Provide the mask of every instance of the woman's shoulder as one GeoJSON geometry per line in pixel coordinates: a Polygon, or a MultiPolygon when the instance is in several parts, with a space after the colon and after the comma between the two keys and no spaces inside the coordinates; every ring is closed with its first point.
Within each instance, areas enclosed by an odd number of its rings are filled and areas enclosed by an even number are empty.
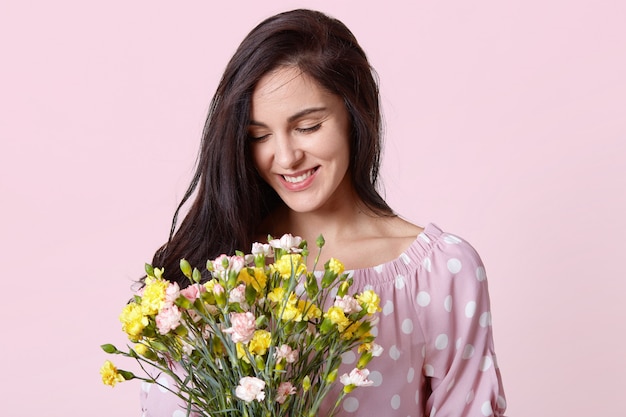
{"type": "Polygon", "coordinates": [[[422,227],[416,226],[413,230],[417,233],[409,239],[399,239],[404,245],[398,256],[391,258],[387,261],[366,268],[356,269],[355,273],[369,281],[378,282],[397,279],[398,276],[406,276],[423,272],[432,276],[457,274],[463,269],[473,269],[479,278],[484,275],[484,268],[477,252],[469,242],[456,234],[445,231],[434,223],[429,223],[422,227]]]}

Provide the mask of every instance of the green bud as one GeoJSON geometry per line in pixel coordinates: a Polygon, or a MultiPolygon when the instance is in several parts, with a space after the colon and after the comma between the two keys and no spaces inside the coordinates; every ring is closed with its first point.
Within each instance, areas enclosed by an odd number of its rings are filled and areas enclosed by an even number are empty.
{"type": "Polygon", "coordinates": [[[154,275],[154,269],[151,264],[146,263],[144,268],[147,275],[153,277],[154,275]]]}
{"type": "Polygon", "coordinates": [[[180,268],[182,272],[187,278],[191,278],[192,268],[189,262],[185,259],[181,259],[180,262],[180,268]]]}
{"type": "Polygon", "coordinates": [[[325,244],[325,240],[322,234],[321,234],[317,237],[316,242],[316,244],[318,248],[322,248],[325,244]]]}
{"type": "Polygon", "coordinates": [[[110,344],[104,344],[100,346],[106,353],[113,354],[120,353],[120,352],[114,345],[110,344]]]}
{"type": "Polygon", "coordinates": [[[256,355],[255,360],[256,365],[259,370],[263,370],[265,367],[265,362],[262,356],[260,355],[256,355]]]}
{"type": "Polygon", "coordinates": [[[362,369],[371,361],[372,357],[372,353],[370,352],[364,352],[359,359],[356,366],[358,369],[362,369]]]}
{"type": "Polygon", "coordinates": [[[311,385],[310,377],[307,375],[303,378],[302,385],[304,392],[306,392],[310,389],[311,385]]]}
{"type": "Polygon", "coordinates": [[[192,274],[192,279],[195,283],[199,283],[201,280],[201,275],[200,271],[196,268],[194,268],[192,274]]]}
{"type": "Polygon", "coordinates": [[[326,377],[326,379],[327,383],[331,384],[337,379],[338,371],[337,369],[333,369],[326,377]]]}
{"type": "Polygon", "coordinates": [[[135,378],[135,375],[131,372],[123,370],[118,370],[118,372],[126,381],[131,380],[135,378]]]}

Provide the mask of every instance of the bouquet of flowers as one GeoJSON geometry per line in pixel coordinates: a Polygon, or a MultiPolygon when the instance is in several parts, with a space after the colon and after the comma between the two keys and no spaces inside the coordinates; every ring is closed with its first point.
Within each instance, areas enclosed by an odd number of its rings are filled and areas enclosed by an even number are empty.
{"type": "Polygon", "coordinates": [[[103,383],[113,386],[118,382],[136,379],[160,385],[151,369],[168,375],[176,382],[175,387],[162,386],[185,401],[188,416],[317,416],[322,400],[329,395],[332,385],[339,382],[344,386],[336,396],[330,415],[334,413],[344,396],[357,387],[371,385],[366,367],[372,357],[380,355],[382,348],[374,342],[375,338],[370,331],[376,322],[376,313],[380,311],[378,295],[370,289],[354,295],[349,293],[352,281],[340,261],[331,258],[317,274],[315,270],[324,241],[321,236],[317,239],[318,253],[311,272],[306,269],[307,243],[297,236],[285,235],[280,239],[269,239],[269,244],[254,243],[249,256],[237,251],[235,256],[223,255],[206,263],[211,278],[203,281],[201,272],[182,259],[180,263],[181,272],[190,279],[190,285],[183,289],[165,279],[163,270],[146,264],[145,285],[120,314],[122,326],[133,346],[124,351],[110,344],[101,345],[105,352],[135,358],[143,371],[144,377],[118,368],[107,360],[101,370],[103,383]],[[356,367],[349,373],[338,376],[341,355],[354,349],[360,354],[356,367]]]}

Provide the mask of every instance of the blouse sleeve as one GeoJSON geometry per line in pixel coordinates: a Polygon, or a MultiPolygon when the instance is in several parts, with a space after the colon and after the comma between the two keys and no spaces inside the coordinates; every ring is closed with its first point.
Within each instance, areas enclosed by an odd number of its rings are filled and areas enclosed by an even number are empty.
{"type": "Polygon", "coordinates": [[[486,416],[500,417],[504,415],[506,403],[495,355],[492,335],[490,306],[485,269],[479,256],[469,244],[456,236],[445,234],[438,239],[424,263],[426,278],[423,290],[430,293],[431,302],[428,307],[421,310],[419,315],[425,338],[424,356],[425,360],[423,371],[430,385],[430,393],[426,401],[426,415],[439,417],[486,416]]]}

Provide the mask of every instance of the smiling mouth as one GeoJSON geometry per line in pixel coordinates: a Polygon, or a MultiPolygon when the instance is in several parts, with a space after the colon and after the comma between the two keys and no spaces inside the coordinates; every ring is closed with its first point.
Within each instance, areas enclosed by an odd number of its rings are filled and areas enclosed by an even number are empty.
{"type": "Polygon", "coordinates": [[[292,184],[296,184],[301,182],[305,180],[311,176],[315,172],[317,168],[315,168],[307,171],[301,175],[297,176],[292,176],[282,175],[285,181],[292,184]]]}

